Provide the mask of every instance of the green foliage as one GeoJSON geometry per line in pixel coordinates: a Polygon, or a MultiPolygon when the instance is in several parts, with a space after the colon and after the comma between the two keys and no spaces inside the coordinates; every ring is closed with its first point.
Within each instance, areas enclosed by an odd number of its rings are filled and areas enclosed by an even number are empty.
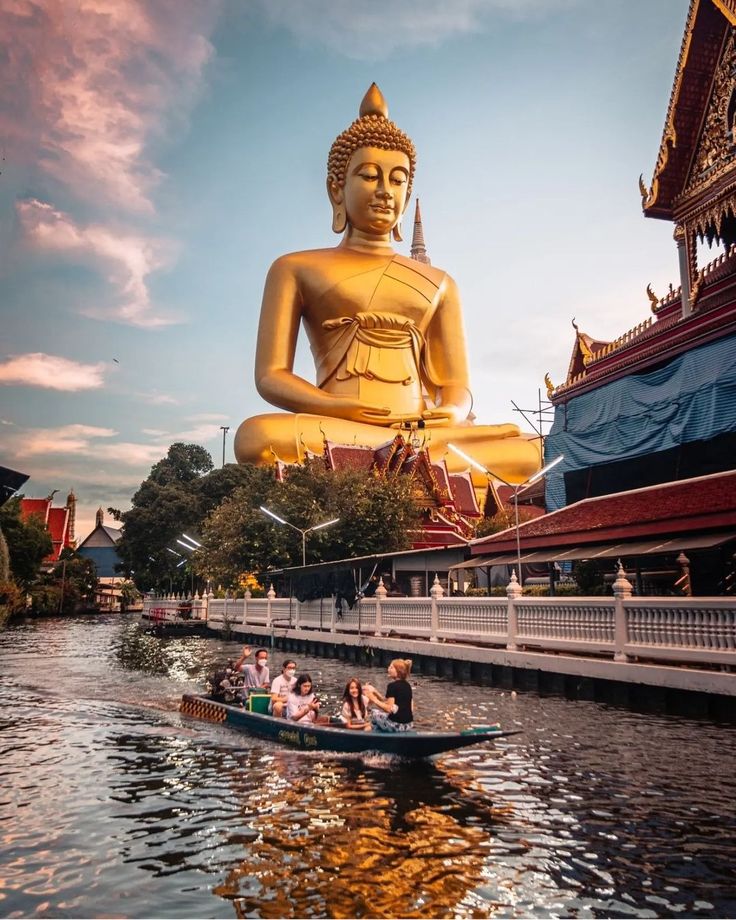
{"type": "Polygon", "coordinates": [[[142,598],[135,584],[132,580],[126,580],[120,585],[121,597],[121,607],[122,611],[139,604],[142,598]]]}
{"type": "MultiPolygon", "coordinates": [[[[481,519],[476,526],[476,538],[490,535],[511,528],[515,528],[515,511],[513,505],[504,508],[492,516],[481,519]]],[[[519,523],[521,524],[538,516],[538,511],[534,508],[528,505],[519,505],[519,523]]]]}
{"type": "Polygon", "coordinates": [[[5,582],[9,581],[11,576],[9,551],[7,542],[1,528],[0,529],[0,582],[5,582]]]}
{"type": "Polygon", "coordinates": [[[580,593],[584,596],[589,596],[602,595],[608,593],[604,581],[604,573],[599,563],[593,560],[583,560],[575,563],[574,570],[574,577],[580,589],[580,593]]]}
{"type": "MultiPolygon", "coordinates": [[[[205,517],[234,489],[251,481],[253,473],[234,464],[214,471],[210,454],[198,445],[175,443],[169,449],[166,457],[156,463],[133,497],[131,510],[122,513],[115,509],[109,509],[123,524],[123,535],[116,547],[123,562],[122,571],[132,575],[138,588],[163,587],[181,589],[191,584],[191,570],[189,564],[177,568],[176,563],[185,558],[186,551],[178,547],[176,540],[183,533],[199,532],[205,517]],[[175,548],[183,554],[180,559],[167,551],[166,547],[175,548]]],[[[273,478],[272,472],[259,470],[259,474],[273,478]]]]}
{"type": "Polygon", "coordinates": [[[213,464],[210,454],[200,445],[177,442],[170,446],[166,457],[154,464],[149,475],[149,480],[159,486],[178,485],[196,481],[200,477],[213,470],[213,464]]]}
{"type": "Polygon", "coordinates": [[[7,543],[11,575],[20,588],[27,588],[36,578],[42,561],[52,550],[51,538],[44,524],[36,517],[31,517],[26,521],[21,520],[21,496],[16,496],[5,503],[0,509],[0,527],[7,543]]]}
{"type": "Polygon", "coordinates": [[[323,530],[314,531],[307,536],[307,562],[311,563],[360,555],[404,549],[410,545],[409,531],[419,526],[419,516],[407,476],[387,479],[356,471],[328,472],[321,461],[315,460],[290,469],[283,483],[275,481],[271,472],[258,467],[249,467],[250,483],[239,488],[208,516],[203,529],[203,549],[196,553],[195,566],[217,582],[233,587],[243,572],[261,572],[269,568],[300,565],[302,561],[302,539],[297,531],[269,519],[258,508],[262,504],[298,528],[308,528],[333,518],[339,518],[337,523],[323,530]]]}
{"type": "Polygon", "coordinates": [[[0,629],[2,629],[9,617],[23,611],[25,607],[25,594],[13,581],[0,579],[0,629]]]}
{"type": "Polygon", "coordinates": [[[45,614],[61,613],[70,614],[83,607],[91,605],[94,601],[94,592],[97,582],[96,568],[92,560],[77,555],[67,549],[62,552],[60,559],[51,571],[41,576],[31,587],[32,604],[34,612],[45,614]]]}

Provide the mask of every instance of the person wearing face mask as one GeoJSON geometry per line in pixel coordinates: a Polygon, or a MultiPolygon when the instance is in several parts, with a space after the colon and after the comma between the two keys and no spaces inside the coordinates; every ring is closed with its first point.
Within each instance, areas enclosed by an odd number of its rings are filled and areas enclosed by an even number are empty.
{"type": "Polygon", "coordinates": [[[293,688],[296,682],[296,663],[292,660],[286,660],[282,666],[282,673],[274,679],[271,685],[271,701],[269,705],[269,713],[276,717],[283,717],[289,694],[293,688]]]}
{"type": "Polygon", "coordinates": [[[246,664],[242,669],[244,676],[244,687],[246,692],[253,690],[260,690],[264,689],[268,690],[270,686],[270,675],[268,665],[268,651],[264,648],[258,648],[255,653],[255,665],[246,664]]]}

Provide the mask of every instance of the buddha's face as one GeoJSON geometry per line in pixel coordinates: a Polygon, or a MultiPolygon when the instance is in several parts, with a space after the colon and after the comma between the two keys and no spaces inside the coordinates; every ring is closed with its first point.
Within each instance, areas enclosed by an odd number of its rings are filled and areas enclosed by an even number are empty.
{"type": "Polygon", "coordinates": [[[340,190],[344,198],[348,222],[353,228],[370,235],[384,236],[389,233],[398,222],[406,206],[410,163],[406,154],[399,151],[384,150],[373,147],[363,147],[354,152],[348,163],[344,187],[340,190]]]}

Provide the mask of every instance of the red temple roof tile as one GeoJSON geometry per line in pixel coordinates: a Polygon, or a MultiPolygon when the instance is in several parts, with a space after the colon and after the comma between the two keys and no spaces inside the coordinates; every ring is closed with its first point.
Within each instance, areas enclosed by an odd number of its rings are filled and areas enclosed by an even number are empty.
{"type": "Polygon", "coordinates": [[[450,488],[454,499],[454,505],[457,511],[462,514],[471,517],[480,517],[481,515],[471,477],[469,473],[455,473],[449,475],[450,488]]]}
{"type": "MultiPolygon", "coordinates": [[[[672,534],[724,527],[736,527],[736,471],[730,471],[583,500],[520,525],[519,532],[525,547],[584,544],[613,539],[631,539],[649,535],[672,534]]],[[[478,553],[513,548],[515,544],[515,528],[509,529],[474,542],[471,552],[478,553]]]]}

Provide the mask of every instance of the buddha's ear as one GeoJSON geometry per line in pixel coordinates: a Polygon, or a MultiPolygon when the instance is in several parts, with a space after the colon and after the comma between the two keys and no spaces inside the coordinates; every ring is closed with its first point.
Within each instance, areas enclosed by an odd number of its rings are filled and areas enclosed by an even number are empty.
{"type": "Polygon", "coordinates": [[[328,177],[326,181],[328,196],[332,205],[341,204],[344,202],[344,191],[342,186],[332,178],[328,177]]]}
{"type": "Polygon", "coordinates": [[[332,231],[339,234],[343,233],[347,225],[347,214],[344,202],[344,194],[343,187],[338,183],[329,177],[326,182],[328,195],[333,210],[332,231]]]}

